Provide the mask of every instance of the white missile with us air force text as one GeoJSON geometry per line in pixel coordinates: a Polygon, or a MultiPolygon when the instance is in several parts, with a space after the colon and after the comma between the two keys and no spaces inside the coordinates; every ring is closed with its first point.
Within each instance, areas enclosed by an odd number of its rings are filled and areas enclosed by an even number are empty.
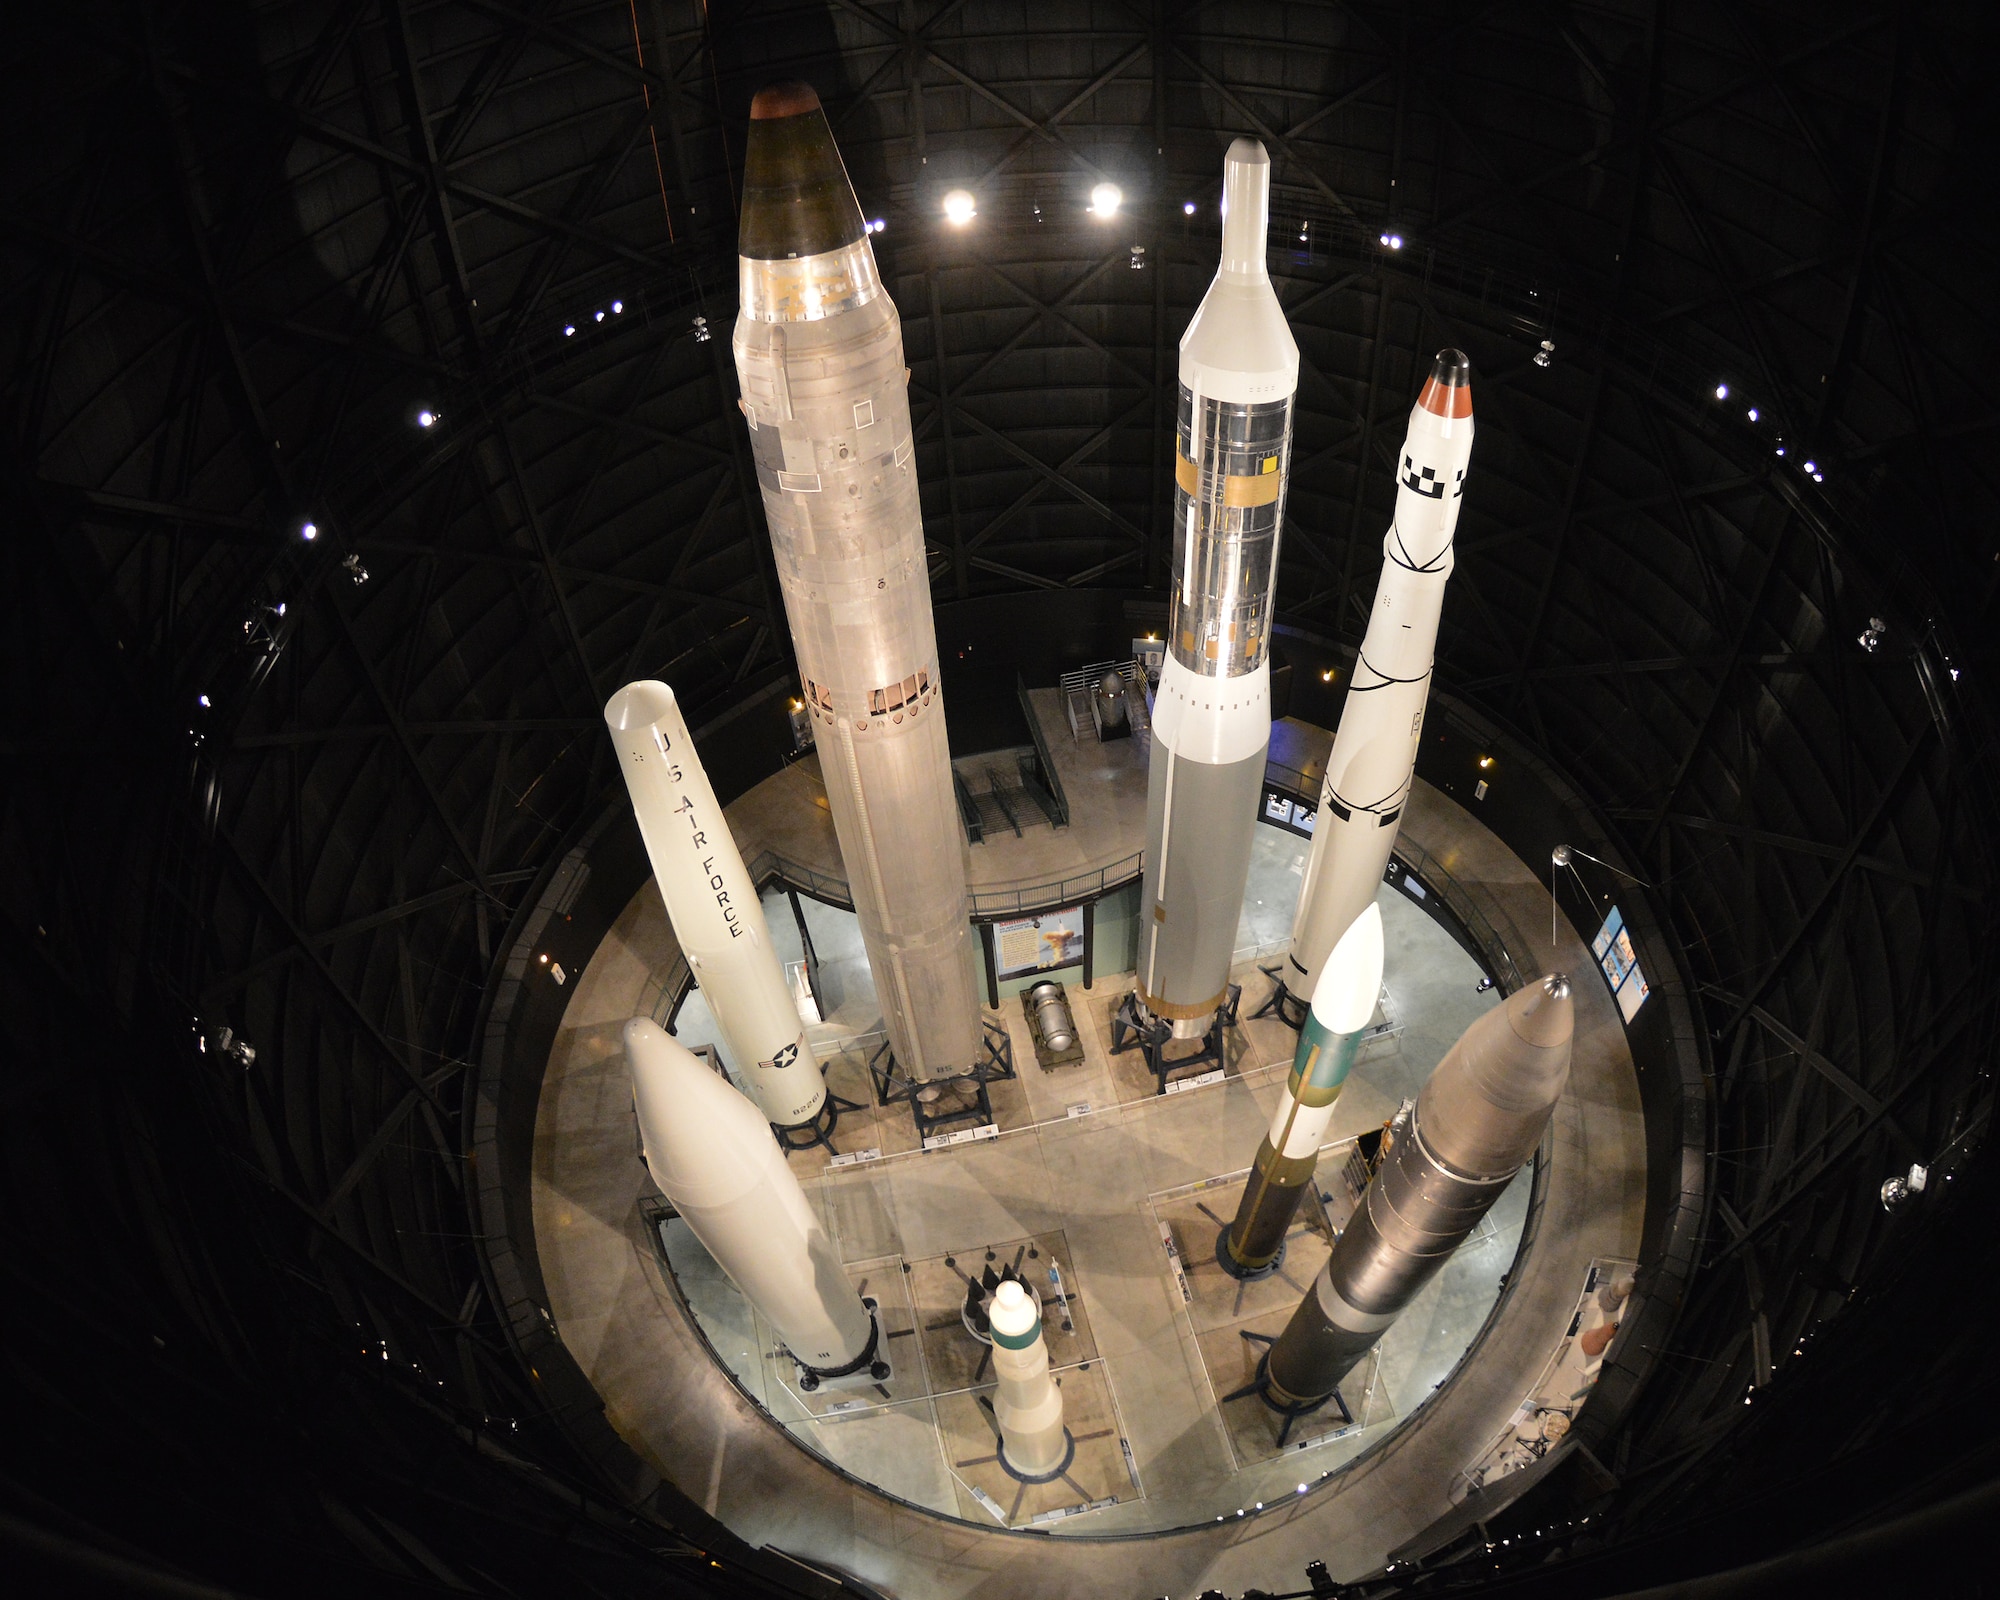
{"type": "Polygon", "coordinates": [[[605,714],[654,875],[679,945],[724,1037],[732,1065],[773,1124],[784,1129],[812,1124],[826,1098],[825,1084],[791,995],[756,892],[669,685],[648,679],[626,686],[606,704],[605,714]]]}

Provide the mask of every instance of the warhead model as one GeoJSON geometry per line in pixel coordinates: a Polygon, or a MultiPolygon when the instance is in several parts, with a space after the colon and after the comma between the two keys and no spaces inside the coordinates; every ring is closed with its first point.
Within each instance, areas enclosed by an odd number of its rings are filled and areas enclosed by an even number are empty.
{"type": "Polygon", "coordinates": [[[1011,1475],[1029,1482],[1049,1481],[1060,1475],[1072,1461],[1076,1445],[1065,1426],[1063,1399],[1050,1371],[1038,1300],[1018,1280],[1009,1280],[995,1291],[989,1312],[994,1369],[999,1384],[993,1399],[994,1416],[1001,1435],[1000,1462],[1011,1475]]]}
{"type": "Polygon", "coordinates": [[[803,83],[765,88],[752,100],[739,235],[740,311],[732,340],[756,470],[829,805],[895,1062],[914,1081],[964,1074],[975,1066],[983,1040],[969,921],[966,850],[950,771],[898,313],[882,285],[864,221],[819,100],[803,83]]]}

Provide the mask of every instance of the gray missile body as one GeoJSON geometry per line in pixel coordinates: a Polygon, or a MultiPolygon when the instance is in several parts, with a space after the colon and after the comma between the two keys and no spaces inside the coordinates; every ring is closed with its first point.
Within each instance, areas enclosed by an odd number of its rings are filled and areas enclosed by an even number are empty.
{"type": "Polygon", "coordinates": [[[816,94],[797,84],[765,89],[752,100],[739,239],[741,306],[732,341],[760,489],[832,817],[895,1061],[913,1081],[957,1075],[974,1067],[982,1037],[969,919],[966,852],[949,764],[899,318],[879,276],[864,221],[816,94]]]}
{"type": "Polygon", "coordinates": [[[1299,365],[1298,352],[1269,279],[1266,261],[1270,164],[1262,145],[1239,138],[1225,161],[1223,246],[1219,272],[1181,342],[1175,492],[1174,573],[1166,656],[1154,706],[1137,975],[1139,1005],[1181,1039],[1202,1038],[1226,995],[1270,734],[1269,641],[1299,365]]]}
{"type": "Polygon", "coordinates": [[[1568,1078],[1574,1015],[1567,978],[1558,973],[1533,982],[1473,1023],[1428,1078],[1333,1253],[1266,1358],[1264,1398],[1277,1409],[1299,1414],[1325,1401],[1477,1224],[1535,1148],[1568,1078]]]}

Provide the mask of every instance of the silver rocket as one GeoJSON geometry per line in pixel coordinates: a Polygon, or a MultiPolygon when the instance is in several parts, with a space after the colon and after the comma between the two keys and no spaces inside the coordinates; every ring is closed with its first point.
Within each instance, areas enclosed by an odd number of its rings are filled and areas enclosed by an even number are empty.
{"type": "Polygon", "coordinates": [[[1269,643],[1299,364],[1298,351],[1271,284],[1266,264],[1270,163],[1260,143],[1239,138],[1226,153],[1221,268],[1180,343],[1173,580],[1166,654],[1153,713],[1137,999],[1145,1014],[1171,1024],[1175,1038],[1201,1038],[1226,994],[1270,734],[1269,643]]]}
{"type": "Polygon", "coordinates": [[[752,100],[739,239],[740,305],[733,346],[767,523],[836,833],[895,1060],[911,1080],[950,1076],[973,1068],[982,1039],[967,897],[967,858],[949,766],[899,318],[881,282],[862,216],[817,95],[802,83],[764,89],[752,100]]]}
{"type": "Polygon", "coordinates": [[[1288,992],[1302,1001],[1312,994],[1326,956],[1380,888],[1412,782],[1435,653],[1435,644],[1473,435],[1469,363],[1461,351],[1442,350],[1412,412],[1399,460],[1396,514],[1384,542],[1385,565],[1329,758],[1283,980],[1288,992]]]}
{"type": "Polygon", "coordinates": [[[887,1377],[876,1320],[847,1278],[832,1244],[758,1108],[647,1017],[626,1023],[624,1040],[644,1158],[655,1182],[721,1268],[777,1331],[813,1389],[825,1380],[864,1372],[878,1379],[887,1377]]]}
{"type": "Polygon", "coordinates": [[[811,1125],[826,1100],[825,1083],[793,1001],[758,897],[669,685],[647,679],[629,685],[607,702],[605,715],[655,878],[681,949],[729,1047],[732,1064],[772,1124],[784,1129],[811,1125]]]}
{"type": "Polygon", "coordinates": [[[1557,973],[1530,984],[1475,1021],[1430,1074],[1406,1122],[1395,1127],[1393,1143],[1322,1272],[1267,1355],[1265,1397],[1280,1410],[1305,1411],[1327,1398],[1476,1225],[1532,1153],[1567,1082],[1574,1015],[1568,978],[1557,973]]]}

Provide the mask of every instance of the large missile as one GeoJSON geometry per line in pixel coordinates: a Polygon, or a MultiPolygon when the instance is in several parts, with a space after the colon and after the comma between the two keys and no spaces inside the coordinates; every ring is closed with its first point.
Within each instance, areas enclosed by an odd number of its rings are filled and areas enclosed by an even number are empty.
{"type": "Polygon", "coordinates": [[[1064,1403],[1050,1371],[1038,1300],[1019,1281],[1008,1280],[996,1289],[989,1314],[994,1369],[998,1385],[993,1401],[994,1416],[1001,1435],[1000,1463],[1011,1475],[1029,1482],[1049,1482],[1070,1466],[1076,1446],[1064,1423],[1064,1403]]]}
{"type": "Polygon", "coordinates": [[[1173,580],[1166,655],[1154,704],[1137,1000],[1143,1014],[1171,1024],[1174,1038],[1201,1038],[1226,994],[1270,733],[1269,642],[1300,357],[1269,279],[1266,263],[1270,163],[1258,142],[1239,138],[1225,157],[1221,268],[1180,343],[1173,580]]]}
{"type": "Polygon", "coordinates": [[[605,714],[651,865],[675,935],[729,1048],[733,1063],[771,1123],[783,1129],[812,1125],[826,1098],[824,1081],[791,996],[756,892],[669,685],[648,679],[627,686],[606,703],[605,714]]]}
{"type": "Polygon", "coordinates": [[[1475,1021],[1435,1068],[1326,1265],[1268,1354],[1261,1393],[1278,1410],[1299,1414],[1323,1402],[1474,1228],[1534,1150],[1568,1079],[1573,1025],[1569,980],[1557,973],[1530,984],[1475,1021]]]}
{"type": "Polygon", "coordinates": [[[776,1330],[800,1368],[805,1388],[829,1379],[864,1373],[878,1380],[887,1377],[876,1321],[844,1273],[839,1258],[758,1108],[647,1017],[626,1023],[623,1035],[645,1161],[658,1187],[736,1286],[776,1330]]]}
{"type": "Polygon", "coordinates": [[[1381,986],[1384,958],[1384,937],[1379,909],[1372,903],[1344,934],[1322,972],[1296,1048],[1292,1069],[1267,1133],[1261,1143],[1236,1215],[1218,1239],[1217,1260],[1226,1270],[1238,1277],[1260,1276],[1276,1268],[1282,1257],[1285,1238],[1313,1175],[1333,1109],[1371,1021],[1381,986]]]}
{"type": "Polygon", "coordinates": [[[1384,875],[1413,780],[1445,587],[1454,563],[1453,541],[1472,443],[1473,423],[1468,359],[1454,348],[1438,352],[1431,374],[1413,408],[1400,458],[1395,516],[1385,540],[1382,576],[1329,758],[1283,980],[1288,994],[1302,1001],[1312,994],[1321,967],[1343,932],[1374,898],[1384,875]]]}
{"type": "Polygon", "coordinates": [[[922,1080],[970,1071],[980,1051],[982,1032],[970,934],[966,852],[949,765],[899,319],[879,277],[866,226],[816,94],[803,84],[765,88],[752,101],[739,236],[740,304],[733,345],[759,485],[834,825],[895,1060],[908,1078],[922,1080]]]}

